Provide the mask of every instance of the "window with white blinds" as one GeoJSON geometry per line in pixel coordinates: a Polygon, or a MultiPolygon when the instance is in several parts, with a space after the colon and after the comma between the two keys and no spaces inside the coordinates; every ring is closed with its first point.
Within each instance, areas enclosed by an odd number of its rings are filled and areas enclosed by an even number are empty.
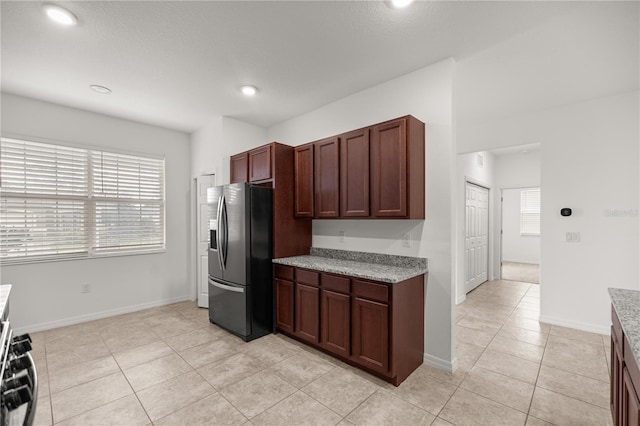
{"type": "Polygon", "coordinates": [[[540,235],[540,188],[533,188],[529,189],[525,189],[521,190],[521,212],[520,231],[521,235],[540,235]]]}
{"type": "Polygon", "coordinates": [[[164,196],[164,160],[95,150],[91,150],[5,138],[0,138],[0,263],[11,263],[84,257],[110,253],[133,253],[143,251],[164,249],[165,237],[164,196]]]}

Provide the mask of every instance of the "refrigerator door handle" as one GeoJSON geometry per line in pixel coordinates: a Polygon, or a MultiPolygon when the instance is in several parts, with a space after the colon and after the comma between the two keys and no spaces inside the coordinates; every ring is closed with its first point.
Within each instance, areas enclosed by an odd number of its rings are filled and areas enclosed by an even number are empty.
{"type": "Polygon", "coordinates": [[[221,204],[222,205],[221,212],[221,216],[223,224],[223,230],[221,250],[222,262],[222,266],[223,272],[226,268],[227,257],[228,251],[228,223],[226,203],[226,199],[224,195],[222,195],[221,204]]]}
{"type": "Polygon", "coordinates": [[[222,260],[222,240],[221,235],[223,230],[223,226],[221,222],[222,220],[222,204],[223,196],[220,196],[218,200],[217,214],[216,217],[217,229],[216,236],[217,250],[217,254],[219,266],[221,271],[224,271],[222,260]]]}
{"type": "Polygon", "coordinates": [[[209,279],[209,283],[214,286],[224,290],[240,293],[244,293],[245,289],[244,288],[236,287],[229,286],[209,279]]]}

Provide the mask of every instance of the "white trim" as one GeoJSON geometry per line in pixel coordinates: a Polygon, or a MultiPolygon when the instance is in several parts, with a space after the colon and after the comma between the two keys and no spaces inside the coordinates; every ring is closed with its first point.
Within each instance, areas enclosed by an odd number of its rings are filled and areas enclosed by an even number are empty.
{"type": "Polygon", "coordinates": [[[573,321],[555,317],[539,315],[539,321],[541,322],[564,327],[576,329],[578,330],[606,335],[610,335],[610,327],[573,321]]]}
{"type": "Polygon", "coordinates": [[[106,318],[119,315],[138,311],[155,307],[167,305],[180,302],[194,300],[188,295],[175,298],[167,299],[119,308],[78,316],[73,317],[61,320],[51,321],[12,329],[15,335],[26,333],[32,333],[66,326],[78,324],[94,320],[106,318]]]}
{"type": "Polygon", "coordinates": [[[424,363],[433,367],[449,372],[453,372],[458,368],[457,358],[455,358],[451,361],[449,361],[424,353],[423,358],[424,363]]]}
{"type": "Polygon", "coordinates": [[[458,295],[458,297],[456,301],[456,305],[460,305],[462,303],[466,300],[466,294],[461,294],[463,295],[458,295]]]}

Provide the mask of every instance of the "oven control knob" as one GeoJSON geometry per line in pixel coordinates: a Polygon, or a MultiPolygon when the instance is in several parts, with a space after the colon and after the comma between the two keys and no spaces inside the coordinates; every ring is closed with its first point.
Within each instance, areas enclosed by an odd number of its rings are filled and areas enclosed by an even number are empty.
{"type": "Polygon", "coordinates": [[[15,409],[23,404],[30,402],[32,399],[32,395],[31,391],[28,386],[25,385],[18,388],[6,391],[2,395],[5,407],[10,411],[15,409]]]}
{"type": "Polygon", "coordinates": [[[22,355],[32,350],[31,342],[27,339],[23,339],[25,340],[12,341],[10,349],[10,352],[17,356],[22,355]]]}
{"type": "Polygon", "coordinates": [[[12,374],[26,369],[32,366],[29,356],[25,354],[12,359],[9,361],[6,369],[7,373],[12,374]]]}
{"type": "Polygon", "coordinates": [[[27,386],[30,390],[33,384],[31,378],[28,374],[24,374],[19,376],[14,376],[3,381],[2,386],[2,392],[22,387],[23,386],[27,386]]]}
{"type": "Polygon", "coordinates": [[[29,334],[27,333],[24,334],[19,336],[14,336],[12,340],[12,342],[22,341],[23,340],[28,340],[31,344],[32,340],[29,334]]]}

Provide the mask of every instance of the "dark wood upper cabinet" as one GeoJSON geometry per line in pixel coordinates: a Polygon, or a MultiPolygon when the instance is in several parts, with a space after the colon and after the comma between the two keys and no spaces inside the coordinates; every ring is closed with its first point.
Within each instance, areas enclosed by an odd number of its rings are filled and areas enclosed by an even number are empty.
{"type": "Polygon", "coordinates": [[[341,136],[340,149],[340,217],[370,217],[370,150],[369,137],[370,129],[366,128],[347,133],[341,136]]]}
{"type": "Polygon", "coordinates": [[[248,152],[243,152],[230,157],[230,183],[239,183],[248,182],[248,152]]]}
{"type": "Polygon", "coordinates": [[[314,144],[311,143],[296,147],[294,150],[295,197],[295,217],[301,217],[312,218],[314,215],[314,144]]]}
{"type": "Polygon", "coordinates": [[[312,221],[308,219],[300,219],[295,217],[294,182],[294,148],[277,142],[270,143],[235,155],[231,157],[230,171],[231,171],[230,179],[231,183],[240,182],[249,182],[259,185],[273,188],[273,258],[278,258],[308,254],[311,245],[312,221]],[[245,176],[244,181],[235,175],[245,176]],[[242,160],[247,167],[242,166],[242,160]],[[239,172],[244,169],[244,175],[239,172]]]}
{"type": "Polygon", "coordinates": [[[314,143],[314,190],[315,194],[314,211],[315,218],[334,218],[339,216],[339,137],[334,137],[314,143]]]}
{"type": "Polygon", "coordinates": [[[424,219],[425,198],[424,164],[425,160],[424,141],[424,124],[410,115],[373,126],[371,133],[371,169],[372,217],[424,219]]]}
{"type": "Polygon", "coordinates": [[[270,179],[272,178],[272,161],[271,144],[259,147],[248,152],[249,158],[249,182],[255,182],[270,179]]]}

